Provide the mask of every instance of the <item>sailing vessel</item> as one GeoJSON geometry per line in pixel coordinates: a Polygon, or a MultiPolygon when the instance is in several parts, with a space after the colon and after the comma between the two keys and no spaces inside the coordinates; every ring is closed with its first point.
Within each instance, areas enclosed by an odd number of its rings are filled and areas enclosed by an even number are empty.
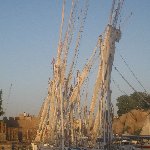
{"type": "Polygon", "coordinates": [[[79,1],[72,0],[72,4],[68,23],[67,28],[65,34],[63,34],[64,21],[65,15],[65,9],[66,1],[64,0],[62,8],[62,18],[60,28],[60,32],[58,45],[57,52],[57,57],[53,61],[53,74],[50,81],[49,79],[48,93],[40,112],[40,121],[39,126],[35,140],[34,150],[36,150],[41,143],[49,143],[47,147],[51,145],[56,148],[57,147],[60,149],[64,150],[65,146],[68,147],[85,147],[94,148],[97,143],[97,139],[100,138],[101,140],[101,149],[110,149],[111,147],[113,135],[112,132],[112,125],[113,109],[111,101],[111,91],[110,87],[112,66],[114,60],[115,48],[116,42],[119,42],[121,35],[121,31],[118,22],[123,3],[123,0],[113,0],[112,7],[110,15],[109,22],[105,29],[103,34],[98,37],[97,43],[90,58],[87,61],[83,69],[79,71],[76,67],[76,63],[78,56],[79,47],[81,39],[83,33],[84,25],[87,14],[89,4],[88,0],[84,0],[82,10],[78,10],[79,1]],[[88,96],[87,95],[88,91],[85,90],[90,72],[94,66],[96,59],[98,62],[98,70],[96,80],[93,89],[90,108],[88,109],[88,105],[81,106],[83,99],[87,100],[88,96]],[[78,17],[78,29],[75,45],[74,48],[74,53],[72,61],[69,68],[68,66],[68,54],[71,43],[74,42],[72,38],[75,26],[74,22],[75,22],[78,17]],[[80,12],[78,16],[76,12],[80,12]]]}

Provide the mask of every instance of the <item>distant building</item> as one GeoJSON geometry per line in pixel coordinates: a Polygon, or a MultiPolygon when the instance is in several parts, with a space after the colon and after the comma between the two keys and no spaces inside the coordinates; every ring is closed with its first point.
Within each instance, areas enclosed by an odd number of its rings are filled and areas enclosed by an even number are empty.
{"type": "Polygon", "coordinates": [[[6,131],[6,123],[3,122],[5,121],[0,121],[0,141],[6,141],[6,136],[7,132],[6,131]]]}
{"type": "Polygon", "coordinates": [[[38,121],[39,123],[38,117],[32,116],[26,113],[23,113],[16,117],[12,117],[6,118],[8,117],[4,117],[3,120],[0,120],[0,149],[4,148],[5,149],[9,148],[7,147],[12,147],[13,144],[11,144],[15,142],[22,143],[31,143],[35,137],[38,126],[38,121]]]}

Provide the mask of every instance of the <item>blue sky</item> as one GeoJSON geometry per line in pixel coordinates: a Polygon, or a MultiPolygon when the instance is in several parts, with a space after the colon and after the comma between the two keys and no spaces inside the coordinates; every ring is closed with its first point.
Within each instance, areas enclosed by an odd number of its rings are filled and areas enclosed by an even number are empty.
{"type": "MultiPolygon", "coordinates": [[[[51,64],[52,58],[56,56],[56,51],[59,33],[59,28],[61,20],[61,13],[62,1],[60,0],[16,0],[0,0],[0,78],[0,87],[3,91],[4,106],[6,111],[6,116],[14,116],[25,111],[31,114],[37,114],[47,93],[48,80],[51,75],[52,68],[51,64]],[[10,84],[12,85],[10,96],[8,99],[10,84]]],[[[149,46],[150,40],[150,29],[149,31],[150,23],[150,0],[125,0],[124,7],[122,13],[122,21],[132,12],[133,14],[129,20],[125,21],[124,25],[122,28],[122,38],[116,48],[115,59],[114,63],[134,87],[139,91],[143,91],[142,89],[131,75],[121,60],[119,53],[123,56],[134,72],[147,90],[149,93],[150,89],[150,50],[149,46]]],[[[90,55],[96,44],[97,38],[103,31],[108,22],[108,19],[111,6],[111,0],[89,0],[89,8],[81,43],[78,63],[83,64],[90,55]]],[[[125,82],[120,77],[113,69],[112,76],[116,82],[120,85],[122,89],[129,94],[133,92],[125,82]]],[[[123,94],[117,90],[112,83],[112,92],[113,90],[112,99],[113,103],[115,103],[115,98],[123,94]]],[[[70,1],[66,0],[66,12],[68,12],[70,5],[70,1]]]]}

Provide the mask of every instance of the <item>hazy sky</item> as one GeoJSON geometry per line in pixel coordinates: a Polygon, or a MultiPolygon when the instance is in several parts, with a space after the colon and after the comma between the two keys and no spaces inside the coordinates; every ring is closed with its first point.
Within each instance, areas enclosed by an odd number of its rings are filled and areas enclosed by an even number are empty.
{"type": "MultiPolygon", "coordinates": [[[[52,58],[56,56],[56,50],[58,41],[59,29],[61,18],[62,0],[0,0],[0,87],[3,91],[4,108],[7,116],[15,116],[24,111],[28,113],[34,114],[38,113],[42,103],[47,94],[48,80],[52,72],[52,66],[51,64],[52,58]],[[11,94],[8,93],[11,86],[11,94]]],[[[119,55],[120,54],[125,58],[130,67],[134,72],[142,83],[148,92],[150,92],[150,17],[150,0],[125,0],[124,7],[122,13],[122,37],[116,48],[115,59],[114,63],[118,68],[135,88],[138,92],[143,90],[132,76],[122,61],[119,55]],[[127,19],[131,12],[134,14],[128,19],[127,19]]],[[[97,38],[103,31],[108,22],[108,19],[111,6],[111,0],[89,0],[89,8],[84,30],[83,37],[82,37],[78,63],[83,63],[90,55],[96,44],[97,38]]],[[[113,69],[112,75],[113,79],[120,85],[122,90],[129,94],[133,92],[130,88],[113,69]]],[[[112,84],[112,100],[115,104],[115,98],[123,94],[112,84]]],[[[71,0],[66,0],[66,13],[69,9],[71,0]]]]}

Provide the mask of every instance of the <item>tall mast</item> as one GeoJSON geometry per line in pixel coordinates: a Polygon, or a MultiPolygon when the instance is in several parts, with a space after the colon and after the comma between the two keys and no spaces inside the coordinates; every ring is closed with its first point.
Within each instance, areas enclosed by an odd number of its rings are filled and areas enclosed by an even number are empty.
{"type": "Polygon", "coordinates": [[[120,41],[121,36],[121,32],[119,27],[118,26],[118,22],[121,9],[123,2],[123,0],[113,0],[112,6],[109,23],[106,28],[103,36],[100,36],[99,42],[100,48],[100,60],[98,73],[97,78],[95,85],[91,102],[89,120],[89,126],[90,132],[94,140],[95,139],[96,139],[98,135],[97,134],[99,130],[99,126],[101,126],[101,133],[104,143],[104,144],[108,146],[108,150],[112,139],[112,114],[111,93],[110,86],[111,78],[111,74],[115,51],[115,43],[120,41]],[[96,103],[97,103],[98,99],[100,99],[101,103],[101,111],[98,110],[96,111],[96,103]],[[95,117],[93,115],[95,111],[97,112],[96,113],[95,117]],[[92,123],[94,119],[94,123],[92,125],[92,123]],[[101,118],[101,121],[98,119],[101,118]],[[102,123],[101,125],[98,123],[102,123]]]}
{"type": "Polygon", "coordinates": [[[102,79],[101,78],[102,85],[101,90],[102,94],[101,98],[103,106],[102,110],[103,114],[102,115],[103,122],[102,124],[103,128],[102,130],[104,143],[107,147],[107,149],[110,149],[110,145],[112,141],[112,118],[113,120],[112,112],[111,93],[110,87],[111,77],[112,65],[113,65],[115,50],[115,43],[120,41],[121,35],[120,26],[118,29],[118,22],[121,9],[123,4],[123,0],[113,0],[113,2],[110,17],[111,18],[109,23],[110,23],[106,28],[104,38],[101,47],[101,67],[102,73],[101,71],[102,77],[101,75],[102,79]]]}
{"type": "Polygon", "coordinates": [[[60,82],[60,95],[61,109],[61,132],[62,136],[61,134],[62,138],[62,150],[64,150],[64,116],[63,107],[63,103],[62,90],[62,86],[60,82]]]}

